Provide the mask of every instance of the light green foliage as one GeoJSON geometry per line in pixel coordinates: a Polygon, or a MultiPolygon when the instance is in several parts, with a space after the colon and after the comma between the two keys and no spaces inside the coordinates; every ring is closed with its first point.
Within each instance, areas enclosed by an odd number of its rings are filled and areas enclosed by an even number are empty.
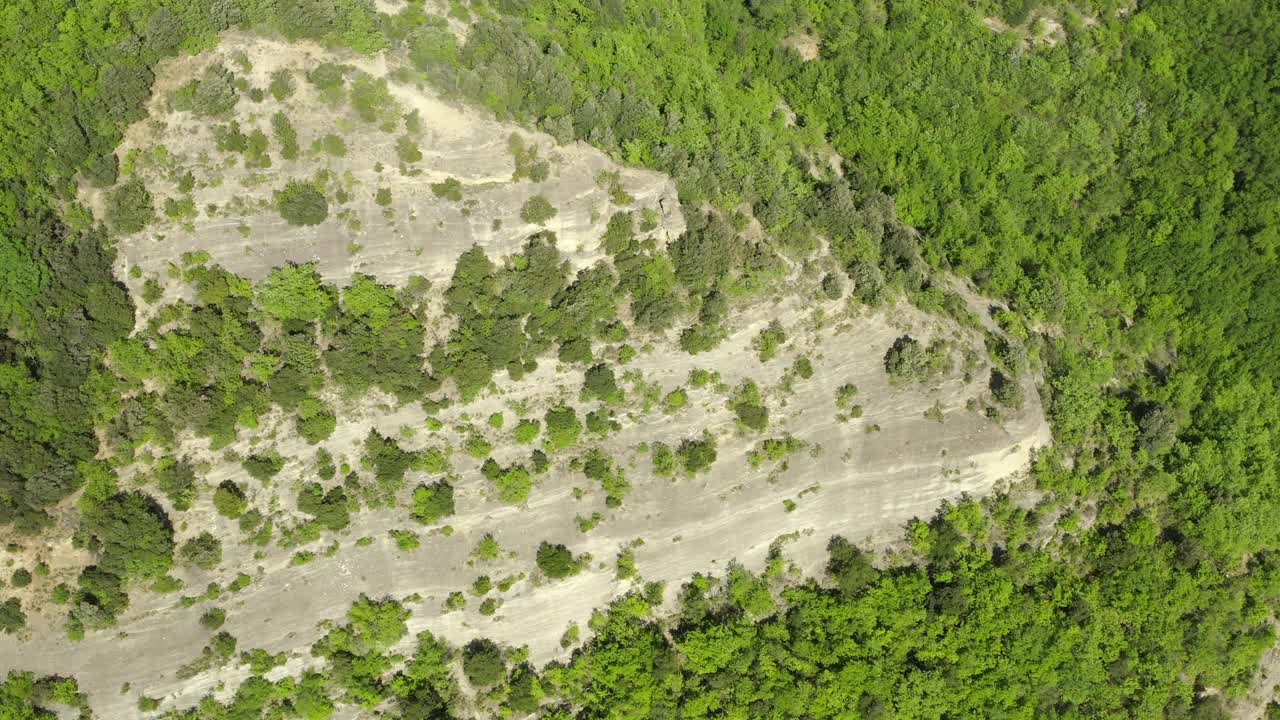
{"type": "Polygon", "coordinates": [[[313,183],[296,180],[289,180],[283,189],[276,193],[275,199],[276,207],[282,218],[291,225],[300,226],[314,226],[324,221],[328,215],[328,202],[321,189],[313,183]]]}
{"type": "Polygon", "coordinates": [[[512,133],[508,139],[508,148],[513,158],[515,169],[512,177],[512,181],[527,179],[533,182],[542,182],[549,176],[550,168],[548,161],[540,158],[538,145],[531,143],[526,143],[518,133],[512,133]]]}
{"type": "Polygon", "coordinates": [[[296,427],[300,435],[310,444],[316,444],[330,437],[336,428],[336,417],[331,409],[323,402],[314,398],[306,397],[299,403],[296,427]]]}
{"type": "Polygon", "coordinates": [[[472,594],[479,596],[483,596],[492,590],[493,584],[489,576],[485,575],[481,575],[474,580],[471,587],[472,594]]]}
{"type": "Polygon", "coordinates": [[[390,206],[392,202],[392,194],[390,189],[386,188],[379,188],[375,193],[375,203],[380,206],[385,208],[390,206]]]}
{"type": "Polygon", "coordinates": [[[320,150],[329,155],[335,157],[345,157],[347,153],[347,145],[341,136],[331,133],[325,135],[317,140],[318,145],[320,150]]]}
{"type": "Polygon", "coordinates": [[[375,79],[362,74],[352,83],[351,94],[351,102],[358,116],[365,122],[377,122],[394,111],[395,107],[395,102],[388,89],[386,78],[375,79]]]}
{"type": "Polygon", "coordinates": [[[355,636],[365,648],[375,651],[386,650],[398,643],[407,633],[406,621],[411,613],[390,597],[375,601],[363,595],[348,610],[347,619],[355,636]]]}
{"type": "Polygon", "coordinates": [[[465,595],[459,591],[452,591],[447,597],[445,603],[445,608],[446,612],[458,610],[465,608],[467,603],[465,595]]]}
{"type": "Polygon", "coordinates": [[[636,566],[635,551],[633,547],[626,547],[618,553],[616,560],[615,577],[620,580],[637,578],[638,574],[636,566]]]}

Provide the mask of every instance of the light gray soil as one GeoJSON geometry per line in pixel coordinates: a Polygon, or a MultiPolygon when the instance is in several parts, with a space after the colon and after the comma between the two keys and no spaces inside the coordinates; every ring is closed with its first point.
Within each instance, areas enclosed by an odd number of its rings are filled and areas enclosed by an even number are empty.
{"type": "MultiPolygon", "coordinates": [[[[15,667],[77,676],[103,718],[135,717],[138,694],[165,698],[164,708],[189,705],[211,689],[225,696],[248,669],[234,664],[180,682],[173,671],[196,657],[210,635],[196,621],[209,605],[224,607],[240,647],[290,652],[289,673],[313,662],[307,651],[322,620],[340,618],[359,595],[423,596],[412,607],[411,631],[428,629],[458,644],[481,635],[528,648],[537,663],[568,656],[558,641],[571,621],[584,627],[591,613],[640,583],[614,579],[614,558],[623,546],[642,538],[635,555],[642,581],[665,581],[668,603],[693,572],[721,572],[732,560],[760,570],[771,543],[784,538],[784,554],[798,572],[819,573],[831,535],[877,544],[898,539],[903,521],[931,515],[943,500],[984,493],[1025,470],[1032,451],[1051,440],[1037,394],[1028,378],[1025,407],[998,425],[965,405],[985,397],[989,367],[983,359],[933,385],[890,386],[883,368],[884,353],[899,335],[952,338],[960,349],[982,349],[979,334],[899,303],[871,311],[855,303],[819,301],[808,291],[738,311],[731,336],[712,352],[691,356],[677,350],[674,332],[653,341],[625,370],[636,370],[662,394],[685,384],[691,368],[718,370],[723,386],[689,390],[689,406],[668,416],[659,403],[645,410],[631,382],[618,433],[556,454],[523,507],[506,506],[459,445],[471,431],[487,435],[499,463],[527,460],[530,449],[509,439],[518,417],[537,417],[562,400],[591,410],[577,399],[583,372],[543,359],[536,373],[515,384],[502,377],[495,393],[438,415],[445,427],[432,431],[419,404],[397,407],[386,398],[331,398],[339,408],[339,428],[322,446],[356,468],[370,427],[398,439],[404,448],[451,447],[458,515],[447,519],[452,534],[414,524],[404,503],[414,486],[437,478],[411,471],[397,509],[362,512],[338,537],[340,552],[324,557],[330,534],[307,547],[319,556],[302,567],[289,563],[293,550],[270,546],[260,559],[234,523],[213,512],[210,489],[227,478],[248,484],[253,507],[292,516],[299,481],[310,480],[315,449],[295,436],[291,418],[272,416],[231,446],[239,454],[273,447],[290,461],[267,488],[248,478],[239,463],[195,437],[181,440],[179,454],[199,464],[203,493],[193,510],[173,514],[179,542],[209,529],[224,540],[224,563],[213,572],[177,568],[189,594],[249,571],[254,582],[240,593],[185,609],[176,598],[137,590],[116,631],[92,633],[79,644],[64,639],[59,623],[65,609],[49,604],[34,611],[23,637],[0,637],[0,671],[15,667]],[[641,444],[662,441],[673,447],[708,428],[718,439],[718,462],[705,474],[672,480],[655,476],[641,444]],[[623,463],[633,488],[620,509],[607,509],[601,489],[569,466],[569,459],[595,445],[623,463]],[[772,413],[768,433],[739,430],[726,403],[727,391],[747,377],[759,382],[772,413]],[[445,613],[443,599],[485,573],[495,580],[523,573],[492,618],[479,614],[480,599],[469,596],[466,610],[445,613]],[[541,541],[562,542],[594,561],[577,577],[550,582],[536,572],[533,551],[541,541]],[[760,441],[786,432],[808,443],[783,466],[750,467],[745,454],[760,441]],[[765,365],[750,347],[752,339],[775,317],[793,338],[765,365]],[[836,388],[856,383],[865,416],[843,422],[837,420],[836,388]],[[484,533],[494,533],[505,554],[498,562],[474,563],[469,554],[484,533]],[[784,374],[800,354],[811,358],[815,375],[784,390],[784,374]],[[422,535],[422,548],[401,553],[386,533],[400,527],[422,535]],[[590,533],[580,533],[574,518],[597,512],[605,519],[590,533]],[[506,429],[490,429],[484,418],[502,410],[506,429]],[[937,402],[944,412],[942,423],[924,416],[937,402]],[[354,546],[362,535],[375,538],[367,548],[354,546]]],[[[317,261],[325,278],[342,282],[357,270],[397,284],[413,273],[446,278],[458,253],[478,241],[494,256],[516,251],[533,228],[513,219],[524,198],[541,191],[561,210],[552,226],[575,266],[592,262],[612,206],[594,178],[599,169],[618,169],[637,207],[660,209],[659,240],[676,236],[684,226],[669,177],[620,167],[585,145],[555,147],[548,137],[524,133],[557,160],[546,183],[509,182],[513,166],[505,141],[514,128],[477,111],[445,104],[427,90],[396,85],[399,102],[420,109],[429,129],[421,177],[402,177],[388,161],[396,213],[389,221],[369,198],[382,180],[372,165],[389,154],[391,137],[367,127],[347,158],[326,161],[340,174],[351,173],[365,194],[351,205],[364,227],[354,234],[335,218],[314,229],[290,228],[269,209],[248,215],[249,240],[239,237],[239,216],[198,217],[191,233],[169,223],[122,241],[121,277],[133,264],[158,273],[184,251],[203,250],[232,271],[258,279],[281,261],[317,261]],[[479,204],[469,219],[426,187],[444,176],[459,177],[479,204]]],[[[265,86],[271,68],[315,65],[324,50],[236,36],[217,50],[221,57],[242,49],[252,57],[254,85],[265,86]]],[[[143,122],[129,131],[126,147],[149,147],[158,137],[176,156],[193,160],[210,147],[204,122],[168,115],[162,129],[143,122]]],[[[52,562],[55,578],[69,581],[88,558],[70,548],[65,527],[30,548],[52,562]]],[[[336,120],[317,111],[304,80],[290,112],[304,145],[336,120]]],[[[237,184],[247,170],[227,167],[221,186],[197,188],[198,205],[265,193],[237,184]]],[[[160,98],[203,68],[204,57],[175,62],[161,73],[160,98]]],[[[265,171],[282,177],[312,175],[322,161],[306,158],[265,171]]],[[[158,196],[173,191],[162,167],[142,170],[158,196]]],[[[242,100],[238,112],[268,117],[275,107],[269,99],[259,107],[242,100]]],[[[986,301],[966,290],[975,315],[986,317],[986,301]]],[[[381,75],[382,60],[346,60],[381,75]]],[[[794,272],[783,285],[793,290],[809,284],[794,272]]]]}

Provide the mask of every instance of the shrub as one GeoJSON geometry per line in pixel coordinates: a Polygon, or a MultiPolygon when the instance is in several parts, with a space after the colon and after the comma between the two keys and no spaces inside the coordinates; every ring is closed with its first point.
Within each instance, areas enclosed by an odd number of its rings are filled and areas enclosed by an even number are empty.
{"type": "Polygon", "coordinates": [[[312,482],[304,485],[298,495],[297,506],[299,511],[313,516],[320,525],[332,531],[344,530],[350,523],[350,501],[343,487],[334,487],[326,492],[320,484],[312,482]]]}
{"type": "Polygon", "coordinates": [[[222,548],[220,540],[210,533],[206,531],[184,543],[181,548],[180,554],[184,562],[205,570],[210,570],[217,566],[222,560],[222,548]]]}
{"type": "Polygon", "coordinates": [[[291,226],[311,226],[318,225],[326,219],[328,214],[328,202],[319,188],[313,183],[296,180],[290,180],[282,190],[276,193],[275,199],[278,212],[291,226]]]}
{"type": "Polygon", "coordinates": [[[676,466],[676,457],[670,447],[663,443],[659,442],[655,442],[651,444],[651,460],[654,474],[660,477],[670,477],[675,474],[676,466]]]}
{"type": "Polygon", "coordinates": [[[431,524],[436,522],[440,519],[454,514],[455,510],[453,486],[444,481],[440,481],[430,485],[420,485],[414,490],[412,515],[414,519],[423,524],[431,524]]]}
{"type": "MultiPolygon", "coordinates": [[[[26,626],[26,614],[22,611],[20,601],[16,598],[9,598],[0,604],[0,632],[7,634],[15,634],[26,626]]],[[[31,717],[40,717],[35,715],[31,717]]]]}
{"type": "Polygon", "coordinates": [[[623,391],[618,387],[614,371],[608,365],[598,364],[588,369],[585,374],[581,397],[585,400],[597,399],[610,404],[617,404],[623,402],[625,398],[623,391]]]}
{"type": "Polygon", "coordinates": [[[399,529],[393,529],[387,533],[394,541],[398,549],[402,551],[411,551],[419,548],[421,544],[420,539],[417,534],[407,530],[399,529]]]}
{"type": "Polygon", "coordinates": [[[764,406],[758,385],[753,381],[747,380],[736,388],[730,400],[730,405],[736,416],[740,426],[759,432],[768,428],[769,414],[768,408],[764,406]]]}
{"type": "Polygon", "coordinates": [[[474,559],[485,561],[498,559],[501,550],[499,544],[491,533],[486,533],[477,543],[471,554],[474,559]]]}
{"type": "Polygon", "coordinates": [[[226,618],[226,613],[223,609],[214,607],[206,610],[200,617],[199,622],[201,626],[210,631],[216,631],[224,625],[226,618]]]}
{"type": "Polygon", "coordinates": [[[283,112],[276,112],[272,117],[271,121],[273,135],[281,147],[281,157],[287,160],[296,159],[299,155],[300,149],[298,143],[296,130],[283,112]]]}
{"type": "Polygon", "coordinates": [[[547,577],[555,579],[568,577],[579,573],[583,566],[583,561],[574,557],[571,551],[562,544],[553,544],[543,541],[538,548],[536,555],[536,565],[547,577]]]}
{"type": "Polygon", "coordinates": [[[532,486],[532,479],[530,473],[524,466],[517,464],[502,469],[491,457],[485,462],[481,472],[498,487],[500,499],[509,504],[521,504],[527,500],[532,486]]]}
{"type": "Polygon", "coordinates": [[[115,231],[126,234],[139,232],[155,219],[155,210],[152,196],[138,176],[132,176],[106,195],[105,216],[107,222],[115,231]]]}
{"type": "MultiPolygon", "coordinates": [[[[995,400],[1003,406],[1016,410],[1021,408],[1025,402],[1022,388],[1016,379],[1008,376],[996,369],[992,369],[990,378],[989,387],[995,400]]],[[[1147,426],[1141,423],[1140,424],[1145,432],[1147,426]]]]}
{"type": "Polygon", "coordinates": [[[177,90],[174,95],[174,107],[181,111],[189,111],[201,116],[214,116],[226,114],[233,110],[238,100],[238,95],[233,74],[219,63],[207,67],[200,78],[192,80],[177,90]]]}
{"type": "Polygon", "coordinates": [[[282,470],[285,460],[278,454],[274,452],[266,455],[253,454],[242,461],[242,466],[249,475],[265,485],[282,470]]]}
{"type": "Polygon", "coordinates": [[[780,322],[776,319],[771,321],[767,327],[760,332],[752,342],[752,346],[761,362],[766,362],[776,356],[778,348],[786,341],[786,334],[780,322]]]}
{"type": "Polygon", "coordinates": [[[28,586],[32,581],[32,575],[26,568],[18,568],[11,574],[11,584],[16,588],[23,588],[28,586]]]}
{"type": "Polygon", "coordinates": [[[792,367],[794,374],[802,379],[808,379],[812,378],[814,371],[811,360],[806,356],[800,356],[794,361],[792,367]]]}
{"type": "Polygon", "coordinates": [[[543,195],[535,195],[528,199],[521,208],[520,217],[525,222],[531,224],[545,225],[547,221],[556,216],[558,212],[543,195]]]}
{"type": "Polygon", "coordinates": [[[225,480],[216,489],[213,496],[213,503],[218,513],[228,518],[234,519],[240,517],[246,510],[248,502],[244,492],[238,484],[230,480],[225,480]]]}
{"type": "Polygon", "coordinates": [[[562,449],[571,446],[577,442],[582,430],[582,426],[573,408],[562,405],[549,410],[544,417],[548,441],[553,449],[562,449]]]}
{"type": "Polygon", "coordinates": [[[292,95],[296,88],[292,75],[287,69],[278,69],[271,74],[268,88],[271,95],[278,101],[283,101],[292,95]]]}
{"type": "Polygon", "coordinates": [[[326,404],[313,398],[308,397],[302,400],[299,406],[296,421],[296,427],[300,436],[309,443],[314,445],[330,437],[336,428],[336,417],[326,404]]]}
{"type": "Polygon", "coordinates": [[[687,391],[683,388],[677,388],[670,392],[664,397],[663,402],[664,408],[667,413],[674,413],[685,407],[688,401],[688,396],[687,391]]]}
{"type": "Polygon", "coordinates": [[[463,649],[463,671],[472,685],[479,687],[489,687],[495,685],[504,679],[506,674],[506,667],[500,648],[492,641],[485,639],[476,639],[467,644],[463,649]]]}
{"type": "Polygon", "coordinates": [[[443,181],[431,184],[431,191],[438,197],[444,198],[456,202],[461,202],[463,198],[463,185],[459,180],[453,177],[448,177],[443,181]]]}
{"type": "Polygon", "coordinates": [[[933,380],[949,372],[952,367],[952,361],[949,344],[942,339],[935,339],[925,348],[916,340],[908,336],[902,336],[896,340],[886,353],[884,360],[884,367],[891,380],[899,382],[905,381],[924,382],[933,380]]]}
{"type": "Polygon", "coordinates": [[[405,135],[398,138],[396,142],[396,151],[399,161],[407,165],[421,161],[423,158],[423,154],[411,137],[405,135]]]}
{"type": "Polygon", "coordinates": [[[700,439],[687,439],[682,442],[676,452],[678,458],[683,469],[690,474],[695,474],[710,467],[717,460],[716,444],[715,439],[707,433],[700,439]]]}
{"type": "Polygon", "coordinates": [[[360,76],[352,83],[351,97],[352,103],[359,117],[366,122],[375,122],[382,116],[395,107],[395,103],[389,91],[387,82],[385,78],[374,79],[367,76],[360,76]]]}

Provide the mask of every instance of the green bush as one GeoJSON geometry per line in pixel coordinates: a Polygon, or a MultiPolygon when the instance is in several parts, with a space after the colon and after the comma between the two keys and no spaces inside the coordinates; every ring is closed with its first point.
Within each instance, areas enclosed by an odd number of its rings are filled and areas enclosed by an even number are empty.
{"type": "Polygon", "coordinates": [[[716,441],[709,435],[705,435],[700,439],[687,439],[681,442],[675,453],[682,467],[686,473],[695,474],[709,468],[717,460],[716,441]]]}
{"type": "Polygon", "coordinates": [[[442,480],[430,485],[419,485],[414,491],[412,500],[413,504],[412,516],[419,522],[425,524],[432,524],[445,517],[453,515],[455,511],[454,498],[454,489],[450,484],[442,480]]]}
{"type": "Polygon", "coordinates": [[[757,353],[758,358],[762,363],[770,360],[776,356],[778,348],[786,341],[787,337],[784,329],[777,319],[771,321],[765,329],[761,330],[752,343],[752,347],[757,353]]]}
{"type": "Polygon", "coordinates": [[[222,561],[222,548],[221,541],[209,532],[206,531],[184,543],[180,550],[180,556],[185,563],[206,570],[212,570],[222,561]]]}
{"type": "Polygon", "coordinates": [[[211,631],[216,631],[222,627],[226,620],[226,612],[221,608],[214,607],[206,610],[201,616],[199,620],[200,625],[207,630],[211,631]]]}
{"type": "Polygon", "coordinates": [[[291,73],[286,69],[279,69],[272,72],[268,89],[273,98],[278,101],[284,101],[294,93],[296,86],[291,73]]]}
{"type": "Polygon", "coordinates": [[[434,195],[455,202],[461,202],[463,199],[463,186],[461,182],[453,177],[448,177],[443,181],[431,184],[431,189],[434,195]]]}
{"type": "Polygon", "coordinates": [[[491,687],[502,681],[506,675],[506,665],[499,647],[490,640],[478,639],[470,642],[463,648],[462,657],[463,670],[469,682],[474,686],[481,688],[491,687]]]}
{"type": "Polygon", "coordinates": [[[138,176],[132,176],[106,195],[105,210],[105,218],[116,232],[128,234],[139,232],[155,219],[155,210],[152,196],[138,176]]]}
{"type": "MultiPolygon", "coordinates": [[[[27,617],[21,608],[21,602],[16,598],[8,598],[0,604],[0,633],[11,634],[17,633],[26,626],[27,617]]],[[[5,706],[0,705],[0,710],[5,706]]]]}
{"type": "Polygon", "coordinates": [[[213,496],[213,504],[218,513],[225,517],[233,519],[240,517],[247,509],[248,501],[242,488],[232,480],[224,480],[216,489],[213,496]]]}
{"type": "Polygon", "coordinates": [[[291,225],[300,226],[314,226],[324,221],[328,215],[328,202],[320,188],[313,183],[296,180],[290,180],[281,191],[277,192],[275,197],[276,207],[282,218],[291,225]]]}
{"type": "Polygon", "coordinates": [[[531,224],[545,225],[547,221],[555,217],[558,212],[544,196],[536,195],[529,198],[521,208],[520,217],[525,222],[531,224]]]}
{"type": "Polygon", "coordinates": [[[540,544],[536,553],[536,565],[549,578],[558,579],[575,575],[581,571],[585,563],[581,558],[575,558],[570,550],[562,544],[551,544],[545,541],[540,544]]]}
{"type": "Polygon", "coordinates": [[[561,405],[548,410],[544,418],[548,442],[553,449],[563,449],[571,446],[576,443],[582,431],[582,426],[573,408],[568,406],[561,405]]]}

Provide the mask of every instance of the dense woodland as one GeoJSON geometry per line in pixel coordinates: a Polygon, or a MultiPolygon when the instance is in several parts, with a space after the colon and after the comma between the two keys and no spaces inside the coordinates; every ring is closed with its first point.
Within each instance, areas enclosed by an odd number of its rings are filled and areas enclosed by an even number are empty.
{"type": "MultiPolygon", "coordinates": [[[[1249,687],[1280,603],[1280,512],[1276,246],[1280,241],[1280,44],[1280,10],[1265,2],[1184,0],[1136,8],[1121,2],[621,2],[513,0],[453,12],[476,23],[462,46],[417,4],[390,18],[359,2],[219,0],[213,2],[17,0],[0,9],[5,52],[0,59],[0,322],[0,520],[27,534],[49,525],[47,509],[79,490],[80,542],[97,554],[70,595],[69,633],[109,626],[128,600],[179,561],[216,562],[212,541],[175,548],[171,520],[151,495],[116,489],[111,462],[97,459],[99,430],[116,450],[187,427],[223,443],[272,405],[296,410],[302,435],[323,438],[333,416],[312,394],[325,376],[354,394],[375,386],[406,402],[469,400],[502,371],[516,379],[545,354],[594,368],[591,342],[678,326],[688,353],[719,343],[726,313],[780,273],[783,259],[819,259],[836,272],[823,290],[873,305],[901,293],[923,308],[954,313],[938,273],[961,272],[1002,303],[995,316],[1018,347],[995,348],[1007,372],[1041,372],[1056,445],[1038,457],[1025,494],[954,503],[905,529],[909,551],[886,562],[835,538],[824,577],[792,579],[779,555],[760,576],[739,568],[680,587],[677,615],[654,614],[664,588],[650,586],[595,616],[590,637],[567,661],[535,669],[520,652],[480,640],[456,649],[423,635],[407,658],[395,655],[406,612],[393,601],[363,598],[312,650],[319,671],[269,683],[270,657],[245,655],[255,673],[226,704],[209,699],[174,718],[328,717],[341,702],[411,718],[453,718],[475,705],[549,718],[736,717],[1218,717],[1249,687]],[[281,268],[257,288],[190,257],[182,269],[200,300],[171,310],[180,329],[132,336],[132,301],[112,275],[110,233],[75,202],[75,179],[103,188],[117,181],[120,129],[139,118],[159,58],[209,47],[232,26],[362,51],[403,53],[434,86],[565,140],[580,139],[676,178],[691,230],[666,250],[643,245],[623,218],[609,225],[610,261],[570,278],[537,236],[518,259],[463,255],[445,298],[461,329],[424,358],[411,349],[422,335],[416,297],[359,277],[346,289],[321,285],[307,266],[281,268]],[[467,700],[446,671],[455,660],[481,696],[467,700]],[[765,243],[741,239],[747,211],[767,229],[765,243]],[[820,51],[806,63],[790,45],[811,37],[820,51]],[[616,307],[628,298],[635,326],[618,328],[616,307]],[[137,393],[144,379],[162,381],[158,392],[137,393]]],[[[375,435],[365,444],[373,483],[310,490],[299,506],[323,527],[343,526],[351,497],[373,506],[401,484],[406,468],[434,463],[375,435]]],[[[39,706],[85,705],[72,681],[13,674],[0,688],[0,714],[44,718],[39,706]]],[[[415,514],[429,523],[453,511],[448,485],[415,492],[415,514]]],[[[516,498],[546,456],[485,471],[516,498]]],[[[569,407],[541,418],[552,450],[583,432],[569,407]]],[[[192,483],[190,468],[162,467],[156,485],[177,510],[192,483]]],[[[234,659],[236,638],[214,634],[191,672],[234,659]]],[[[928,348],[901,349],[886,365],[929,373],[928,348]]],[[[214,498],[224,515],[244,517],[243,490],[233,484],[214,498]]],[[[577,558],[549,545],[543,572],[571,574],[577,558]]],[[[680,459],[692,473],[716,451],[691,438],[680,459]]],[[[603,459],[587,468],[623,503],[624,487],[603,459]]],[[[273,457],[247,457],[246,473],[264,483],[279,469],[273,457]]],[[[583,393],[606,404],[616,387],[601,369],[583,393]]],[[[17,602],[0,604],[0,629],[21,625],[17,602]]],[[[744,388],[742,422],[761,422],[744,388]]]]}

